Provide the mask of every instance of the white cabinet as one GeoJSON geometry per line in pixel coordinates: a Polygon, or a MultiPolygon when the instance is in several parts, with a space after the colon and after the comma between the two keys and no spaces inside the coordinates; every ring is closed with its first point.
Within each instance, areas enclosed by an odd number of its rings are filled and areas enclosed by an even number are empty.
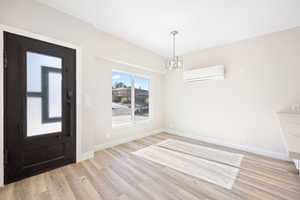
{"type": "Polygon", "coordinates": [[[291,109],[281,112],[277,113],[279,118],[282,132],[286,148],[289,154],[290,158],[294,160],[297,168],[299,170],[300,150],[300,112],[291,109]]]}

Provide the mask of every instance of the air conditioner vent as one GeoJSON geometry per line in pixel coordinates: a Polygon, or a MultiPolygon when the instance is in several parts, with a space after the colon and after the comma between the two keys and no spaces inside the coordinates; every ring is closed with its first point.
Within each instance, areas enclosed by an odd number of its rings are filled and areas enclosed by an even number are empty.
{"type": "Polygon", "coordinates": [[[203,81],[212,80],[217,80],[224,79],[225,77],[225,67],[222,65],[216,65],[218,66],[214,66],[196,69],[185,71],[183,74],[184,81],[187,82],[203,81]]]}

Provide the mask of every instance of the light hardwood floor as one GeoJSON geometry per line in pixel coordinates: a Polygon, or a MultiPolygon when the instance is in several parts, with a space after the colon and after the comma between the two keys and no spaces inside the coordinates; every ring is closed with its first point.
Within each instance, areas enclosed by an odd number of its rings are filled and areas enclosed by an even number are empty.
{"type": "Polygon", "coordinates": [[[154,199],[165,200],[197,200],[195,199],[207,200],[300,200],[300,177],[296,175],[296,170],[292,163],[273,159],[201,142],[167,134],[162,133],[135,141],[102,151],[97,152],[94,158],[75,164],[70,165],[39,175],[8,185],[0,190],[0,200],[34,200],[39,199],[43,200],[54,199],[59,199],[63,200],[76,199],[92,200],[96,199],[115,200],[150,200],[154,199]],[[232,152],[242,153],[246,156],[243,159],[240,172],[231,191],[224,188],[184,174],[172,169],[152,162],[131,154],[131,152],[162,141],[169,138],[176,139],[232,152]]]}

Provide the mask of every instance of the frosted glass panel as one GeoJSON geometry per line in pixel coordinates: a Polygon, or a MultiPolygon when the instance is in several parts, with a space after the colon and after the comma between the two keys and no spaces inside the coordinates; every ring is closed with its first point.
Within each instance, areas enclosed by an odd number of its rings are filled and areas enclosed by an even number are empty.
{"type": "Polygon", "coordinates": [[[41,92],[42,87],[41,84],[41,70],[42,66],[47,66],[53,68],[60,68],[61,70],[62,64],[62,60],[61,58],[45,55],[31,52],[27,52],[27,91],[30,92],[41,92]]]}
{"type": "Polygon", "coordinates": [[[52,133],[62,132],[62,70],[61,72],[62,64],[62,58],[56,57],[30,52],[26,52],[27,66],[27,136],[34,136],[52,133]]]}
{"type": "Polygon", "coordinates": [[[61,117],[62,115],[62,77],[61,73],[49,73],[49,116],[50,118],[54,118],[61,117]]]}
{"type": "Polygon", "coordinates": [[[60,132],[61,130],[61,122],[47,123],[42,123],[42,117],[41,112],[42,106],[42,99],[37,97],[28,97],[27,100],[27,136],[35,136],[50,133],[56,132],[60,132]]]}

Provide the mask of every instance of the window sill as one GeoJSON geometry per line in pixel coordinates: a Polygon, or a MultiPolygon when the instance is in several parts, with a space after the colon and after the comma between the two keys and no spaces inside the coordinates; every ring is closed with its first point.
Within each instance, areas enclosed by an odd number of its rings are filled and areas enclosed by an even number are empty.
{"type": "Polygon", "coordinates": [[[150,119],[145,119],[147,120],[142,120],[129,122],[120,124],[112,124],[112,128],[114,129],[121,128],[133,127],[135,125],[141,124],[148,123],[152,120],[150,119]]]}

